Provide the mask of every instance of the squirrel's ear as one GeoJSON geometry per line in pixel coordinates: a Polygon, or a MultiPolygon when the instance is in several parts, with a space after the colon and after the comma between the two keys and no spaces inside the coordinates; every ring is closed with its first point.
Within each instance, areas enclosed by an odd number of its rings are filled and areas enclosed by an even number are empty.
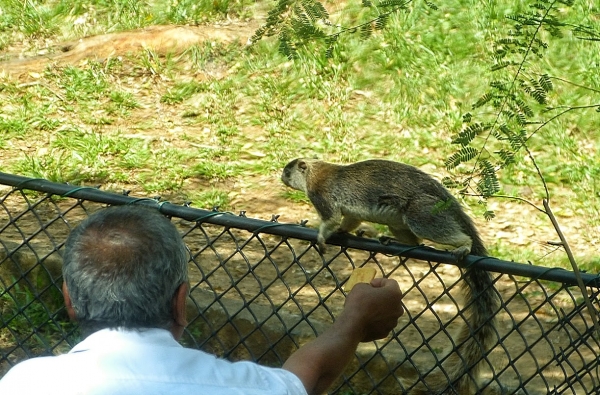
{"type": "Polygon", "coordinates": [[[299,161],[297,165],[299,169],[303,172],[306,171],[307,167],[307,166],[306,162],[301,160],[302,161],[299,161]]]}

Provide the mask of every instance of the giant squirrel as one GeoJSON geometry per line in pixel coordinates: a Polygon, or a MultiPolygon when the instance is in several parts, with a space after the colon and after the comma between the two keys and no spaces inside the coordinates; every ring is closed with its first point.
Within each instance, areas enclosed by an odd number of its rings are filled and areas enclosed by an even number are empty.
{"type": "MultiPolygon", "coordinates": [[[[320,250],[325,252],[325,242],[334,232],[351,232],[364,221],[387,225],[394,238],[403,244],[418,245],[425,239],[441,245],[453,247],[452,253],[460,260],[470,253],[480,256],[487,256],[487,251],[474,224],[457,201],[443,185],[426,173],[410,165],[386,160],[369,160],[347,165],[337,165],[314,159],[298,158],[285,165],[281,178],[286,186],[305,192],[321,219],[317,240],[320,250]]],[[[484,357],[494,344],[496,337],[495,321],[494,317],[500,303],[490,273],[475,266],[465,269],[461,287],[466,305],[462,316],[466,320],[453,341],[454,347],[440,367],[425,376],[423,381],[410,390],[410,395],[475,394],[478,390],[478,380],[484,357]]]]}

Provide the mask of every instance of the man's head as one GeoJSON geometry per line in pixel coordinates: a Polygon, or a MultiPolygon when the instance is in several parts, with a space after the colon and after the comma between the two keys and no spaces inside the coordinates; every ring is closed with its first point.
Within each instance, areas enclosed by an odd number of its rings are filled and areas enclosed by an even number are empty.
{"type": "Polygon", "coordinates": [[[139,206],[129,205],[111,207],[94,213],[73,230],[66,241],[63,268],[65,301],[70,315],[79,322],[85,332],[91,333],[99,329],[122,327],[131,329],[142,328],[163,328],[172,330],[179,337],[185,325],[185,299],[188,290],[187,279],[187,269],[188,255],[187,250],[175,226],[155,209],[139,206]]]}

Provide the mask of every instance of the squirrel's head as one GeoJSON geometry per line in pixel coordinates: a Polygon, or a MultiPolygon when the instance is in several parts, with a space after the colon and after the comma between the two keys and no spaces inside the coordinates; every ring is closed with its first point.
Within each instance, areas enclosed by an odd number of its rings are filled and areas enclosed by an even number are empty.
{"type": "Polygon", "coordinates": [[[306,192],[306,177],[309,170],[310,165],[313,160],[301,158],[297,158],[288,163],[284,168],[282,174],[281,179],[284,184],[289,187],[302,191],[306,192]]]}

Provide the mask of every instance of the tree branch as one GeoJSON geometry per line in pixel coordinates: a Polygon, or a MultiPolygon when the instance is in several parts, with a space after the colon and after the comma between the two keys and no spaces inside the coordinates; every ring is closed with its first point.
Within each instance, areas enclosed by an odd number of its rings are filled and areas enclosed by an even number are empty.
{"type": "MultiPolygon", "coordinates": [[[[512,200],[520,201],[529,205],[543,214],[548,214],[544,210],[539,207],[534,203],[524,198],[518,197],[517,196],[503,195],[496,194],[488,197],[491,198],[502,198],[512,200]]],[[[467,196],[478,197],[482,197],[482,195],[478,194],[464,193],[463,195],[467,196]]]]}
{"type": "Polygon", "coordinates": [[[561,241],[562,246],[564,249],[570,262],[576,277],[578,285],[581,291],[587,308],[593,323],[597,338],[600,338],[600,324],[598,321],[597,313],[590,300],[585,285],[582,280],[580,272],[571,249],[550,207],[548,200],[544,199],[543,204],[547,214],[553,225],[561,241]]]}

